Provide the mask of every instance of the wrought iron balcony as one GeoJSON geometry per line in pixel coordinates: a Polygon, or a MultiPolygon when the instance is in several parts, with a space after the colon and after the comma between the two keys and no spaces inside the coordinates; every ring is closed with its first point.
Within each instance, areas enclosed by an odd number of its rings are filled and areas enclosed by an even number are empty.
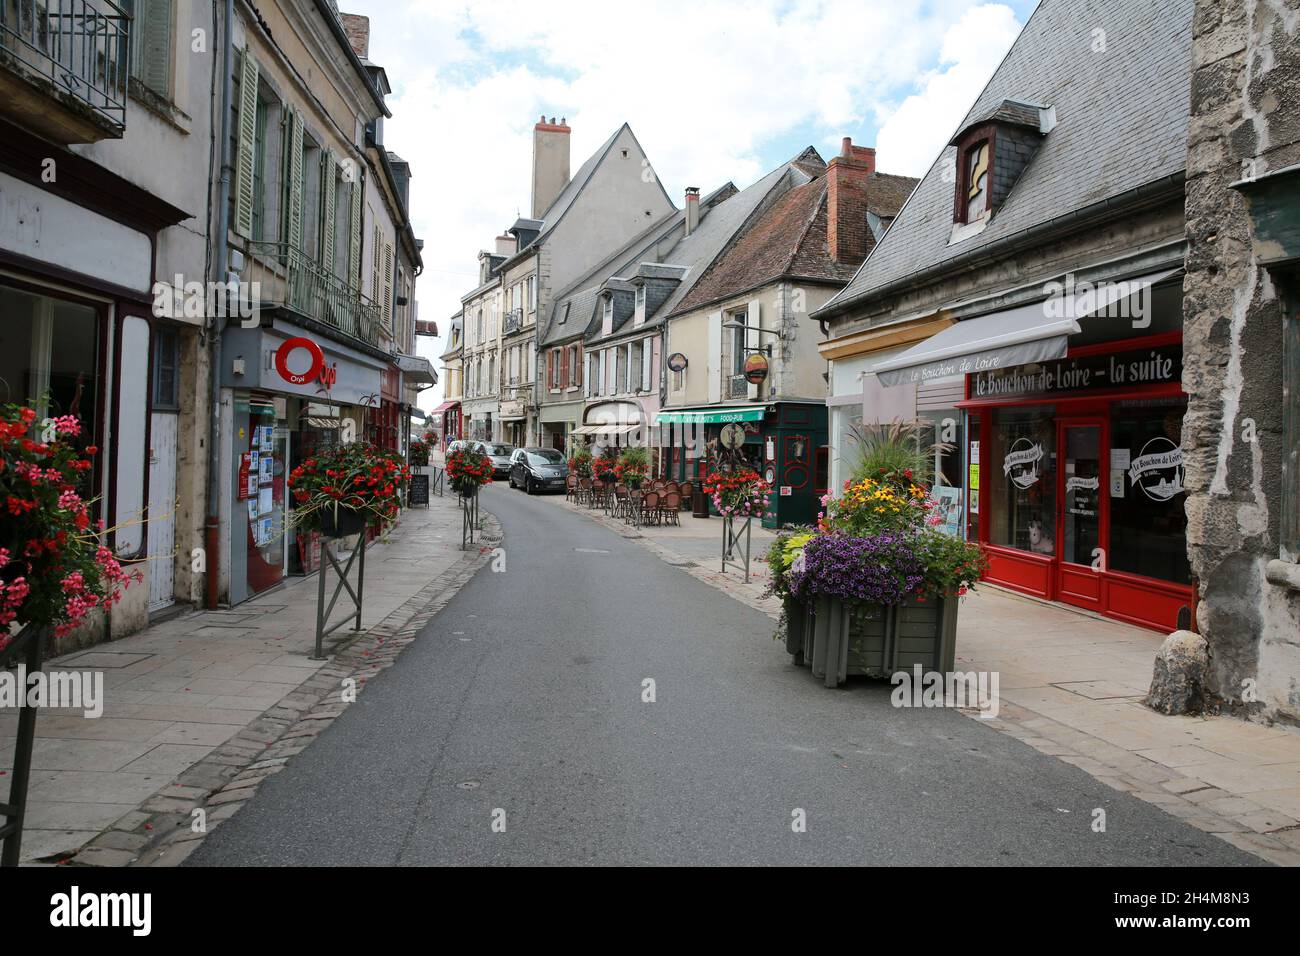
{"type": "Polygon", "coordinates": [[[0,0],[0,114],[64,145],[121,137],[125,130],[129,70],[131,17],[109,0],[0,0]]]}
{"type": "Polygon", "coordinates": [[[730,375],[727,379],[727,397],[730,399],[747,398],[749,393],[749,383],[743,373],[730,375]]]}
{"type": "Polygon", "coordinates": [[[508,334],[521,330],[523,323],[523,309],[514,309],[505,313],[503,324],[503,334],[508,334]]]}
{"type": "Polygon", "coordinates": [[[319,264],[300,249],[283,242],[249,242],[247,263],[242,280],[255,284],[255,298],[261,308],[284,307],[338,329],[348,335],[373,346],[378,344],[381,322],[380,307],[345,280],[319,264]]]}

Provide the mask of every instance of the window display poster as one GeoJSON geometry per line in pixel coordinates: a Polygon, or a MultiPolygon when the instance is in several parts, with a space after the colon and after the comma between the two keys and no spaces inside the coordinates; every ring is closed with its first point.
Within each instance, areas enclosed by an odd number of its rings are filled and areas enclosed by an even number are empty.
{"type": "Polygon", "coordinates": [[[260,519],[258,524],[259,532],[259,544],[264,546],[272,541],[273,535],[273,516],[267,516],[260,519]]]}
{"type": "Polygon", "coordinates": [[[273,488],[269,486],[265,486],[260,488],[258,492],[258,509],[257,514],[262,515],[270,514],[274,511],[273,488]]]}
{"type": "Polygon", "coordinates": [[[259,445],[262,452],[269,454],[273,452],[274,446],[274,426],[268,425],[261,427],[260,432],[261,433],[259,445]]]}
{"type": "Polygon", "coordinates": [[[275,461],[273,457],[268,455],[261,458],[259,463],[260,469],[260,480],[262,484],[270,485],[274,479],[274,467],[275,461]]]}
{"type": "Polygon", "coordinates": [[[961,489],[953,486],[937,486],[932,491],[932,496],[938,504],[936,512],[940,519],[937,529],[949,535],[956,537],[961,536],[962,516],[961,489]]]}

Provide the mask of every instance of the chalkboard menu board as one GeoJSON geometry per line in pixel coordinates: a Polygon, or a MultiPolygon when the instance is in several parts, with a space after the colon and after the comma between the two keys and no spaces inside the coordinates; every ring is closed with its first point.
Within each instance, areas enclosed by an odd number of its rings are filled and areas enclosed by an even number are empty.
{"type": "Polygon", "coordinates": [[[430,479],[428,474],[412,474],[409,479],[410,483],[408,491],[408,506],[429,505],[429,483],[430,479]]]}

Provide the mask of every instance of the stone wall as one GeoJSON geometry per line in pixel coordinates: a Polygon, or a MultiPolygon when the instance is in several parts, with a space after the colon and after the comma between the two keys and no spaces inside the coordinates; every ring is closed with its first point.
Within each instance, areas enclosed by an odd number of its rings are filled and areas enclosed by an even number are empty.
{"type": "Polygon", "coordinates": [[[1183,433],[1186,472],[1189,553],[1201,596],[1197,622],[1210,647],[1210,690],[1229,704],[1266,717],[1300,720],[1300,594],[1267,582],[1264,567],[1278,552],[1282,440],[1282,307],[1271,275],[1254,261],[1246,203],[1231,183],[1300,163],[1300,0],[1198,0],[1195,17],[1186,206],[1188,249],[1184,307],[1185,335],[1184,389],[1191,396],[1183,433]]]}

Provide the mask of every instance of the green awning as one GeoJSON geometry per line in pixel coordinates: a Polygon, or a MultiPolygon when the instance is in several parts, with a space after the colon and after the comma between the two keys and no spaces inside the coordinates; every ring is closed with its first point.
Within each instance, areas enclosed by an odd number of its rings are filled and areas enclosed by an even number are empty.
{"type": "Polygon", "coordinates": [[[713,407],[660,412],[656,419],[656,424],[720,424],[742,422],[761,421],[768,410],[767,405],[747,405],[749,406],[713,407]]]}

